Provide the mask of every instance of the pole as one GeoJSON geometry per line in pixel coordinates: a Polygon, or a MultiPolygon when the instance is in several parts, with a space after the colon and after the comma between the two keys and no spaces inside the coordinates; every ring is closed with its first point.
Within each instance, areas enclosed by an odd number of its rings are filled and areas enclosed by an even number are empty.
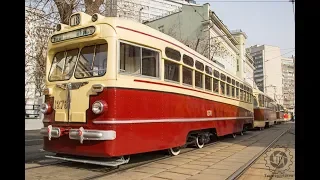
{"type": "Polygon", "coordinates": [[[294,5],[294,0],[289,0],[291,1],[293,6],[292,5],[293,9],[294,20],[295,22],[295,18],[294,5]]]}

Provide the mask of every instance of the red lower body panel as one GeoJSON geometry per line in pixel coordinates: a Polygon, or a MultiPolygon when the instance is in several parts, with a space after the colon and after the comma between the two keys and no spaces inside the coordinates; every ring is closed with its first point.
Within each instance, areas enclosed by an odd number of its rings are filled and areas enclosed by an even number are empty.
{"type": "Polygon", "coordinates": [[[79,141],[70,139],[67,134],[57,139],[52,138],[51,141],[45,138],[44,145],[45,150],[58,153],[98,157],[109,157],[126,155],[161,150],[184,145],[186,141],[187,136],[190,131],[215,128],[218,136],[221,136],[242,131],[245,124],[253,124],[253,113],[242,108],[224,103],[216,102],[199,98],[171,93],[130,89],[108,88],[96,96],[90,97],[90,104],[97,100],[105,100],[108,104],[108,111],[102,115],[98,116],[92,115],[87,111],[87,124],[72,124],[54,123],[45,124],[46,126],[50,124],[55,127],[67,127],[75,129],[81,127],[85,129],[104,130],[112,130],[116,131],[116,137],[114,140],[98,141],[85,141],[81,145],[79,141]],[[140,123],[146,120],[153,122],[140,123]],[[126,121],[129,123],[120,123],[126,121]],[[105,124],[112,122],[114,124],[105,124]]]}

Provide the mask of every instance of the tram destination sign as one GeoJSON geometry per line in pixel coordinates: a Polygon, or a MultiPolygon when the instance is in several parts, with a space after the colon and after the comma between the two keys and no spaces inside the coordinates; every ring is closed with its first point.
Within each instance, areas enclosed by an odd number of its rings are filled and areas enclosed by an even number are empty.
{"type": "Polygon", "coordinates": [[[54,35],[51,38],[51,42],[54,43],[67,40],[76,38],[81,37],[82,37],[94,34],[95,30],[96,30],[94,26],[90,26],[90,27],[83,28],[68,32],[54,35]]]}

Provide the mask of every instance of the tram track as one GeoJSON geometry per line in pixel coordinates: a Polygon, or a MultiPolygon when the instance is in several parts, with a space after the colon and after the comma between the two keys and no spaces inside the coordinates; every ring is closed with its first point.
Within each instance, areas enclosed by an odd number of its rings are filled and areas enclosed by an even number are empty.
{"type": "MultiPolygon", "coordinates": [[[[120,167],[120,168],[108,170],[108,171],[101,174],[90,176],[79,180],[92,180],[107,176],[113,174],[118,173],[134,168],[141,167],[141,166],[156,162],[173,157],[168,155],[166,156],[161,158],[155,159],[151,161],[147,162],[143,162],[143,163],[131,166],[128,166],[129,164],[125,166],[120,167]]],[[[208,144],[207,143],[205,147],[201,148],[203,149],[208,148],[214,145],[217,145],[224,142],[220,140],[217,141],[213,142],[212,142],[208,144]]],[[[181,155],[190,152],[196,151],[200,149],[197,148],[185,148],[183,153],[182,151],[180,154],[181,155]]],[[[257,136],[261,134],[260,133],[255,135],[254,135],[246,139],[237,142],[241,142],[257,136]]],[[[231,141],[232,143],[232,140],[236,140],[237,139],[232,139],[231,141]]]]}
{"type": "MultiPolygon", "coordinates": [[[[142,166],[152,163],[160,161],[171,157],[173,156],[160,154],[159,153],[155,155],[149,155],[145,153],[141,155],[141,158],[139,157],[132,158],[130,162],[128,164],[122,165],[119,167],[113,168],[115,167],[102,167],[98,165],[84,164],[74,163],[76,162],[62,161],[49,163],[38,166],[33,167],[25,168],[25,172],[33,169],[37,169],[37,171],[42,168],[50,166],[58,166],[62,167],[65,166],[74,169],[91,171],[93,173],[97,173],[90,176],[90,175],[81,179],[82,180],[91,180],[96,179],[114,174],[123,172],[124,171],[142,166]],[[153,156],[161,156],[159,157],[153,158],[155,157],[153,156]]],[[[206,144],[207,145],[201,149],[203,149],[211,147],[225,142],[232,143],[234,142],[239,143],[243,141],[246,141],[257,136],[261,135],[262,132],[266,132],[265,131],[261,131],[261,133],[254,134],[251,135],[244,139],[238,140],[240,139],[234,138],[236,139],[231,138],[231,139],[224,137],[220,138],[216,141],[206,144]]],[[[197,148],[187,148],[189,147],[182,149],[180,155],[190,152],[200,150],[197,148]]],[[[269,128],[274,130],[279,129],[276,127],[269,128]]],[[[286,132],[288,131],[287,129],[286,132]]],[[[241,137],[243,136],[238,136],[241,137]]]]}
{"type": "Polygon", "coordinates": [[[236,180],[240,178],[257,160],[269,149],[284,135],[287,133],[293,134],[290,131],[292,127],[292,124],[289,128],[282,133],[276,138],[265,148],[261,151],[245,164],[228,177],[226,180],[236,180]]]}

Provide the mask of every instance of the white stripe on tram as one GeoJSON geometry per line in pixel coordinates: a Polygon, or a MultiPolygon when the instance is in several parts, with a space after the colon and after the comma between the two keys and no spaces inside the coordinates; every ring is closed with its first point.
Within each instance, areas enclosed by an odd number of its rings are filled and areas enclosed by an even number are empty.
{"type": "Polygon", "coordinates": [[[192,118],[168,119],[159,119],[141,120],[117,120],[99,121],[93,121],[94,124],[121,124],[138,123],[155,123],[180,122],[194,122],[205,121],[209,121],[228,120],[245,119],[254,118],[252,117],[219,117],[215,118],[192,118]]]}

